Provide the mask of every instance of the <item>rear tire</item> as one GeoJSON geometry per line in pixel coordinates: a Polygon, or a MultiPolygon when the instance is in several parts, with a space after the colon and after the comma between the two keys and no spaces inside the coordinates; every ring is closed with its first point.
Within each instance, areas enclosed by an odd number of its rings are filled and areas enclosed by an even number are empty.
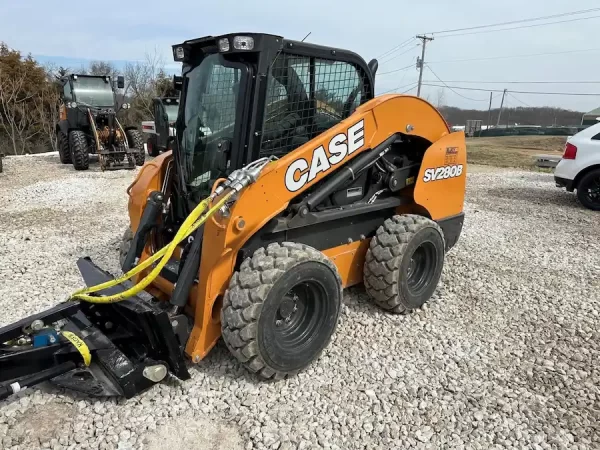
{"type": "Polygon", "coordinates": [[[154,136],[150,136],[147,140],[147,147],[149,156],[153,157],[157,157],[160,153],[160,149],[158,148],[156,136],[152,135],[154,136]]]}
{"type": "Polygon", "coordinates": [[[69,146],[69,139],[62,131],[58,131],[58,149],[60,162],[63,164],[72,164],[71,152],[69,146]]]}
{"type": "Polygon", "coordinates": [[[87,140],[85,135],[82,131],[76,130],[69,133],[69,143],[73,165],[76,170],[87,170],[89,167],[89,149],[87,144],[87,140]]]}
{"type": "Polygon", "coordinates": [[[373,237],[366,255],[363,278],[366,291],[378,306],[385,310],[399,314],[403,314],[420,307],[429,300],[435,291],[441,276],[445,253],[445,244],[442,230],[434,221],[418,215],[398,215],[386,220],[373,237]]]}
{"type": "Polygon", "coordinates": [[[274,243],[256,251],[252,257],[245,260],[232,278],[224,297],[221,319],[222,336],[229,350],[247,369],[265,379],[281,379],[295,374],[310,365],[322,352],[329,343],[337,325],[341,308],[342,294],[341,279],[334,264],[323,253],[305,245],[293,243],[274,243]]]}
{"type": "Polygon", "coordinates": [[[580,202],[584,207],[594,211],[600,211],[600,169],[596,169],[585,174],[578,184],[577,191],[577,195],[580,202]]]}
{"type": "Polygon", "coordinates": [[[128,144],[130,149],[135,149],[134,155],[136,164],[138,166],[142,166],[145,161],[145,155],[143,143],[143,139],[142,135],[140,131],[136,129],[130,129],[125,131],[128,144]]]}

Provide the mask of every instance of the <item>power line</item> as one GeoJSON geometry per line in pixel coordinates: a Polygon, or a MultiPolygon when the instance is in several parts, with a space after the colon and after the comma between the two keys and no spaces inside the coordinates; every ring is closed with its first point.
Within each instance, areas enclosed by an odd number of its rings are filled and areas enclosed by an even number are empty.
{"type": "MultiPolygon", "coordinates": [[[[600,84],[600,81],[465,81],[447,80],[446,83],[483,84],[544,84],[600,84]]],[[[428,82],[433,82],[431,81],[425,81],[428,82]]]]}
{"type": "Polygon", "coordinates": [[[376,74],[378,75],[384,75],[397,72],[406,70],[414,67],[414,64],[411,64],[411,65],[401,68],[393,70],[386,72],[376,74]]]}
{"type": "MultiPolygon", "coordinates": [[[[550,95],[583,96],[596,96],[600,97],[600,93],[576,93],[554,92],[525,91],[511,91],[512,93],[523,94],[528,94],[537,95],[535,94],[544,95],[550,95]]],[[[450,89],[467,90],[472,91],[495,92],[503,92],[503,90],[492,89],[478,88],[471,88],[456,86],[448,86],[444,86],[450,89]]],[[[440,85],[428,84],[423,84],[425,85],[435,87],[445,87],[440,85]]]]}
{"type": "Polygon", "coordinates": [[[600,18],[600,14],[595,16],[592,16],[559,21],[519,26],[494,30],[486,30],[471,32],[454,34],[450,34],[436,37],[439,38],[444,38],[461,36],[490,33],[505,31],[521,29],[538,27],[559,24],[578,21],[600,18]]]}
{"type": "Polygon", "coordinates": [[[457,92],[452,88],[445,83],[431,68],[428,64],[427,67],[436,78],[449,89],[454,93],[459,96],[468,100],[477,101],[487,101],[487,99],[475,99],[468,97],[465,96],[457,92]]]}
{"type": "Polygon", "coordinates": [[[383,64],[393,60],[410,52],[419,47],[418,43],[417,45],[416,45],[401,53],[397,55],[395,55],[391,58],[381,62],[383,64]]]}
{"type": "Polygon", "coordinates": [[[533,108],[532,107],[532,106],[524,102],[515,96],[511,93],[509,91],[508,95],[520,103],[527,107],[533,108]]]}
{"type": "Polygon", "coordinates": [[[383,92],[380,94],[378,95],[381,95],[401,89],[411,86],[413,87],[410,89],[409,90],[413,89],[418,83],[415,81],[412,82],[408,84],[402,85],[401,85],[383,92]]]}
{"type": "Polygon", "coordinates": [[[429,64],[437,64],[446,63],[463,62],[484,61],[488,60],[507,59],[527,57],[542,56],[564,54],[585,52],[596,51],[600,51],[600,48],[594,48],[592,49],[584,49],[574,50],[555,52],[549,52],[533,54],[514,55],[487,57],[466,59],[455,60],[451,60],[433,61],[427,63],[429,64]]]}
{"type": "Polygon", "coordinates": [[[392,53],[402,48],[407,45],[414,40],[415,40],[415,37],[411,37],[405,41],[389,50],[378,56],[377,55],[377,59],[379,59],[392,53]]]}
{"type": "Polygon", "coordinates": [[[589,9],[569,12],[551,15],[513,21],[497,23],[464,28],[445,30],[434,32],[426,33],[429,34],[439,34],[452,33],[456,32],[487,28],[516,24],[521,23],[532,22],[541,20],[545,20],[568,16],[576,15],[581,14],[592,12],[600,11],[600,8],[593,8],[589,9]]]}

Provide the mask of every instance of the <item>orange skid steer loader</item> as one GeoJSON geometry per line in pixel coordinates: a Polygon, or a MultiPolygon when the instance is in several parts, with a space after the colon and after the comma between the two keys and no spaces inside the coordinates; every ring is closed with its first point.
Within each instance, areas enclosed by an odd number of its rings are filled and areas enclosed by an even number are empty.
{"type": "Polygon", "coordinates": [[[245,33],[195,39],[173,46],[174,59],[183,64],[182,74],[174,80],[181,97],[173,149],[146,163],[128,190],[131,227],[124,234],[120,261],[124,274],[116,279],[84,257],[77,262],[86,286],[54,308],[0,329],[0,397],[6,397],[44,380],[94,395],[133,396],[165,378],[169,373],[182,380],[189,379],[187,360],[197,363],[205,357],[221,337],[235,358],[262,379],[281,379],[298,373],[312,363],[329,343],[338,323],[344,288],[362,283],[375,304],[391,313],[405,313],[422,306],[434,293],[441,275],[446,252],[455,245],[462,230],[466,171],[465,133],[452,133],[437,109],[420,98],[393,94],[376,97],[374,87],[377,60],[367,63],[355,53],[266,34],[245,33]]]}

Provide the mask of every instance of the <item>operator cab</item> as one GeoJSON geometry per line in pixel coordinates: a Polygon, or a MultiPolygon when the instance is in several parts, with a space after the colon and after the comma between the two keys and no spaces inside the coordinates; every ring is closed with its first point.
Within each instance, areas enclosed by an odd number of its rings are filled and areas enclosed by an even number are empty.
{"type": "Polygon", "coordinates": [[[280,157],[304,144],[349,116],[358,106],[374,97],[374,75],[377,68],[376,59],[368,64],[358,55],[353,52],[296,41],[269,34],[239,33],[214,37],[210,36],[186,41],[173,47],[174,60],[183,63],[181,82],[181,99],[177,124],[177,143],[174,155],[180,187],[192,203],[208,195],[215,180],[261,157],[274,155],[280,157]]]}

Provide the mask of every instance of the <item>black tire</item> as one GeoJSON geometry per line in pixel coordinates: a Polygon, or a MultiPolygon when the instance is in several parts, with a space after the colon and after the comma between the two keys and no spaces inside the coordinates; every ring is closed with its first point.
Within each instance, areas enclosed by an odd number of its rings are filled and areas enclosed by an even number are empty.
{"type": "Polygon", "coordinates": [[[160,152],[160,150],[157,144],[157,140],[155,135],[151,135],[147,140],[147,147],[149,156],[154,157],[155,157],[159,156],[160,152]]]}
{"type": "Polygon", "coordinates": [[[143,143],[143,137],[140,131],[136,129],[130,129],[125,131],[129,147],[136,150],[134,153],[135,161],[137,166],[142,166],[145,161],[145,155],[143,143]]]}
{"type": "Polygon", "coordinates": [[[587,208],[594,211],[600,211],[600,169],[596,169],[585,174],[578,184],[577,189],[577,196],[582,205],[587,208]]]}
{"type": "Polygon", "coordinates": [[[72,162],[71,152],[69,146],[69,140],[67,136],[61,131],[59,131],[57,139],[58,143],[59,159],[62,164],[71,164],[72,162]]]}
{"type": "Polygon", "coordinates": [[[399,314],[406,313],[415,308],[419,308],[430,299],[436,289],[441,276],[445,254],[445,244],[442,230],[434,221],[418,215],[397,215],[385,221],[371,241],[365,260],[363,278],[366,291],[378,306],[385,310],[399,314]]]}
{"type": "Polygon", "coordinates": [[[123,234],[119,250],[119,261],[120,267],[122,267],[131,246],[134,235],[130,227],[127,227],[123,234]]]}
{"type": "Polygon", "coordinates": [[[82,131],[76,130],[69,133],[69,144],[71,152],[72,161],[73,165],[76,170],[87,170],[89,167],[89,150],[85,134],[82,131]]]}
{"type": "Polygon", "coordinates": [[[322,352],[330,342],[338,322],[342,299],[342,286],[341,279],[334,264],[323,253],[305,245],[293,243],[275,243],[260,249],[242,263],[239,272],[234,273],[224,297],[221,318],[222,336],[231,353],[252,372],[265,379],[281,379],[296,374],[311,364],[322,352]]]}

